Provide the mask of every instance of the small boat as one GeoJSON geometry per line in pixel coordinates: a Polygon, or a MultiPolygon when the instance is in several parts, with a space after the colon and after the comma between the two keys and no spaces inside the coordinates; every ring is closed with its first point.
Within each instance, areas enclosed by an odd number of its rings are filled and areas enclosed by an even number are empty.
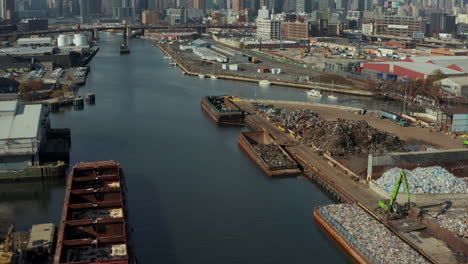
{"type": "Polygon", "coordinates": [[[333,91],[334,87],[334,81],[332,81],[332,91],[330,96],[329,94],[328,98],[331,100],[337,100],[338,98],[338,97],[334,95],[333,91]]]}
{"type": "Polygon", "coordinates": [[[120,46],[120,54],[126,54],[130,53],[130,50],[128,46],[129,45],[123,44],[120,46]]]}
{"type": "Polygon", "coordinates": [[[260,86],[267,87],[271,85],[271,82],[268,80],[261,80],[259,83],[260,86]]]}
{"type": "Polygon", "coordinates": [[[322,97],[322,95],[320,91],[319,90],[315,90],[313,89],[311,90],[306,92],[306,93],[308,96],[317,97],[322,97]]]}
{"type": "Polygon", "coordinates": [[[197,76],[201,79],[205,78],[205,75],[201,74],[200,74],[197,76]]]}
{"type": "Polygon", "coordinates": [[[210,79],[214,80],[218,79],[218,77],[214,75],[212,75],[211,74],[210,79]]]}
{"type": "Polygon", "coordinates": [[[172,59],[168,56],[164,56],[163,59],[169,59],[167,60],[172,59]]]}
{"type": "Polygon", "coordinates": [[[173,61],[169,63],[169,65],[174,66],[178,65],[175,63],[177,62],[173,62],[173,61]]]}

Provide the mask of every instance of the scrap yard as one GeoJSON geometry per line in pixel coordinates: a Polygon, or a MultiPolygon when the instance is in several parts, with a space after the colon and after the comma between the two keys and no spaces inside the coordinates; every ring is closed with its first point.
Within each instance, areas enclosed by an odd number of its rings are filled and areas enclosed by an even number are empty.
{"type": "Polygon", "coordinates": [[[424,127],[411,122],[402,126],[397,122],[381,118],[378,111],[369,111],[365,109],[321,104],[281,101],[245,99],[234,97],[224,97],[232,104],[242,110],[245,123],[252,132],[240,132],[238,139],[239,145],[267,176],[291,176],[304,175],[324,189],[341,204],[315,208],[314,213],[315,218],[325,230],[333,236],[359,263],[465,263],[468,249],[466,213],[468,208],[468,179],[465,172],[468,167],[468,150],[462,149],[463,138],[438,131],[431,127],[424,127]],[[403,181],[397,179],[401,173],[406,173],[403,181]],[[399,185],[405,185],[409,192],[405,195],[405,189],[399,185]]]}

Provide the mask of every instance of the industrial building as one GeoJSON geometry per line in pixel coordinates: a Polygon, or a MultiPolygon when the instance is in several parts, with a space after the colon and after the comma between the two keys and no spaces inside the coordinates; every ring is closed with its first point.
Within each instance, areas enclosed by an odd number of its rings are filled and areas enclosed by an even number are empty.
{"type": "Polygon", "coordinates": [[[0,171],[21,170],[28,166],[32,166],[39,165],[40,160],[39,155],[39,151],[45,145],[46,132],[50,126],[50,122],[47,113],[46,108],[41,105],[23,105],[16,101],[0,101],[0,171]]]}
{"type": "Polygon", "coordinates": [[[286,39],[299,40],[306,40],[310,37],[309,30],[309,23],[296,21],[297,22],[287,22],[282,24],[282,29],[284,34],[284,38],[286,39]]]}
{"type": "Polygon", "coordinates": [[[17,44],[20,46],[52,46],[52,38],[50,37],[43,37],[39,38],[21,38],[17,40],[17,44]]]}
{"type": "Polygon", "coordinates": [[[216,52],[205,47],[193,47],[193,52],[203,60],[214,61],[223,62],[227,62],[228,58],[216,52]]]}
{"type": "Polygon", "coordinates": [[[257,39],[266,40],[276,39],[280,39],[280,33],[281,21],[277,20],[263,19],[257,19],[257,39]]]}
{"type": "Polygon", "coordinates": [[[371,24],[373,29],[373,33],[379,35],[407,36],[411,36],[416,33],[424,32],[424,24],[422,19],[410,16],[390,16],[373,14],[369,14],[365,13],[365,16],[361,20],[361,24],[371,24]]]}
{"type": "Polygon", "coordinates": [[[362,63],[363,73],[372,73],[372,72],[393,74],[400,78],[404,77],[413,80],[421,79],[422,80],[427,80],[432,78],[437,71],[440,71],[447,76],[454,77],[459,76],[463,76],[467,75],[467,73],[454,70],[446,67],[435,65],[431,63],[401,62],[385,62],[381,63],[362,63]]]}
{"type": "Polygon", "coordinates": [[[462,96],[467,97],[468,95],[468,77],[450,77],[452,78],[448,78],[440,80],[441,87],[445,90],[456,96],[462,96]]]}

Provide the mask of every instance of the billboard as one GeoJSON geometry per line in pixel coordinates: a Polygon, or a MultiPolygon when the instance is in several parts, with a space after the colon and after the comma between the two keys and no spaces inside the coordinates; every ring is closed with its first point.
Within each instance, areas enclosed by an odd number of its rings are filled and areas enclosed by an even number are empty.
{"type": "Polygon", "coordinates": [[[397,29],[408,29],[408,26],[406,25],[388,25],[388,28],[397,29]]]}

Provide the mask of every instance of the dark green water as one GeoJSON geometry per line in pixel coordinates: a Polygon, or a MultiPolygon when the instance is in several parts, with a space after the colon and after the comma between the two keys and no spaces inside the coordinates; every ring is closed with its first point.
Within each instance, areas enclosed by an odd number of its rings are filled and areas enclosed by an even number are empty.
{"type": "MultiPolygon", "coordinates": [[[[67,110],[51,115],[52,127],[71,127],[72,135],[71,165],[83,161],[107,160],[111,159],[119,161],[124,169],[127,179],[130,222],[134,229],[133,238],[136,251],[140,263],[224,263],[345,263],[349,260],[318,227],[311,216],[313,206],[333,203],[330,199],[310,182],[294,178],[274,180],[265,177],[255,164],[244,155],[237,145],[237,136],[241,128],[219,128],[200,109],[200,96],[214,94],[232,94],[244,97],[307,101],[304,91],[280,87],[260,88],[254,84],[194,78],[182,75],[180,70],[169,65],[159,50],[143,40],[132,40],[131,45],[132,53],[127,56],[119,56],[120,37],[102,34],[100,42],[101,50],[91,63],[91,71],[86,86],[80,93],[92,92],[96,94],[96,106],[87,106],[81,111],[67,110]]],[[[0,185],[0,210],[6,212],[3,216],[17,224],[18,229],[27,229],[33,223],[50,222],[59,223],[64,193],[64,180],[51,184],[33,183],[0,185]]],[[[374,107],[378,107],[376,103],[361,99],[341,96],[341,104],[374,107]]]]}

